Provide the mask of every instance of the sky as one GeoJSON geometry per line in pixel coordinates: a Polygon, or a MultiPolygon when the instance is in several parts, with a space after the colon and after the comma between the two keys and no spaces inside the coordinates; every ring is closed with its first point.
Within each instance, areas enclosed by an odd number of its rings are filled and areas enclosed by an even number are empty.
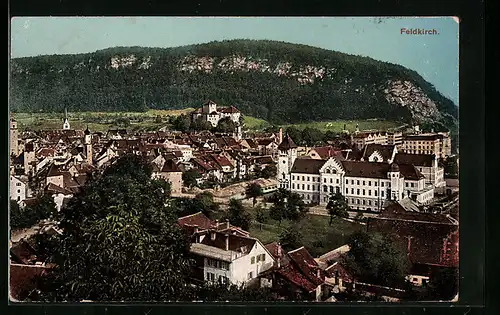
{"type": "Polygon", "coordinates": [[[308,45],[351,54],[370,57],[377,60],[399,64],[416,71],[439,91],[458,105],[458,49],[459,23],[457,18],[449,17],[367,18],[359,17],[233,17],[31,17],[14,17],[11,22],[11,58],[44,55],[85,53],[116,46],[171,47],[231,39],[260,39],[275,40],[308,45]],[[437,30],[437,34],[417,35],[402,33],[401,28],[437,30]]]}

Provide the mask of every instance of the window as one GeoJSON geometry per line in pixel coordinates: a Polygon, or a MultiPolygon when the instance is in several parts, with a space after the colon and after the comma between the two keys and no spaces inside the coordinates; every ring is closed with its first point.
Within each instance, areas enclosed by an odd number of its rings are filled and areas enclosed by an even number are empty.
{"type": "Polygon", "coordinates": [[[339,179],[337,177],[336,182],[336,184],[339,184],[339,179]]]}
{"type": "Polygon", "coordinates": [[[364,206],[365,204],[365,200],[363,198],[362,203],[364,206]]]}
{"type": "Polygon", "coordinates": [[[292,183],[292,189],[295,189],[295,185],[296,184],[292,183]]]}
{"type": "Polygon", "coordinates": [[[363,195],[365,195],[365,189],[363,189],[362,194],[363,195]]]}
{"type": "MultiPolygon", "coordinates": [[[[359,206],[360,203],[360,200],[358,199],[357,198],[356,202],[359,206]]],[[[359,208],[358,207],[358,209],[359,209],[359,208]]]]}
{"type": "Polygon", "coordinates": [[[360,181],[358,179],[357,181],[357,185],[360,185],[360,181]]]}
{"type": "Polygon", "coordinates": [[[308,175],[307,180],[308,181],[310,181],[310,177],[308,175]]]}
{"type": "Polygon", "coordinates": [[[292,179],[295,180],[295,176],[293,174],[292,179]]]}
{"type": "Polygon", "coordinates": [[[310,185],[308,183],[307,188],[307,190],[310,190],[310,185]]]}
{"type": "Polygon", "coordinates": [[[406,181],[405,186],[406,187],[408,187],[408,183],[406,181]]]}
{"type": "Polygon", "coordinates": [[[360,189],[357,189],[357,195],[360,195],[360,189]]]}
{"type": "Polygon", "coordinates": [[[251,258],[251,264],[255,264],[255,256],[254,256],[252,257],[251,258]]]}
{"type": "Polygon", "coordinates": [[[322,186],[324,187],[324,192],[328,192],[327,187],[326,185],[322,186]]]}
{"type": "Polygon", "coordinates": [[[384,197],[384,191],[381,191],[381,197],[384,197]]]}
{"type": "Polygon", "coordinates": [[[371,200],[368,200],[368,205],[372,206],[371,205],[371,200]]]}
{"type": "Polygon", "coordinates": [[[411,183],[411,187],[414,187],[414,183],[411,183]]]}
{"type": "Polygon", "coordinates": [[[248,275],[248,280],[252,279],[253,277],[253,272],[249,272],[248,275]]]}
{"type": "Polygon", "coordinates": [[[371,181],[368,181],[368,186],[371,186],[371,181]]]}
{"type": "Polygon", "coordinates": [[[16,183],[16,186],[21,186],[21,183],[16,183]]]}
{"type": "Polygon", "coordinates": [[[381,182],[381,187],[384,187],[384,182],[381,182]]]}
{"type": "Polygon", "coordinates": [[[305,180],[305,176],[302,176],[302,181],[304,181],[305,180]]]}
{"type": "Polygon", "coordinates": [[[22,192],[21,191],[19,188],[17,191],[18,194],[22,192]]]}
{"type": "Polygon", "coordinates": [[[379,195],[378,194],[377,190],[375,190],[374,193],[375,196],[379,195]]]}
{"type": "Polygon", "coordinates": [[[308,197],[305,199],[309,200],[310,199],[310,195],[305,196],[308,197]]]}
{"type": "Polygon", "coordinates": [[[349,181],[346,179],[346,183],[347,185],[349,181]]]}
{"type": "Polygon", "coordinates": [[[351,188],[351,194],[354,194],[354,190],[355,189],[351,188]]]}
{"type": "Polygon", "coordinates": [[[363,185],[365,185],[365,181],[363,181],[363,185]]]}
{"type": "Polygon", "coordinates": [[[324,178],[324,183],[326,183],[326,178],[324,178]]]}
{"type": "Polygon", "coordinates": [[[305,184],[302,184],[302,190],[306,189],[305,188],[305,184]]]}
{"type": "Polygon", "coordinates": [[[348,188],[345,189],[346,193],[347,195],[348,193],[348,188]]]}
{"type": "Polygon", "coordinates": [[[333,179],[331,177],[330,179],[330,183],[333,183],[333,179]]]}
{"type": "Polygon", "coordinates": [[[354,180],[351,180],[351,185],[354,185],[354,180]]]}
{"type": "Polygon", "coordinates": [[[317,186],[313,185],[312,186],[312,191],[315,191],[315,187],[317,186]]]}
{"type": "Polygon", "coordinates": [[[371,190],[368,190],[368,195],[371,196],[371,190]]]}

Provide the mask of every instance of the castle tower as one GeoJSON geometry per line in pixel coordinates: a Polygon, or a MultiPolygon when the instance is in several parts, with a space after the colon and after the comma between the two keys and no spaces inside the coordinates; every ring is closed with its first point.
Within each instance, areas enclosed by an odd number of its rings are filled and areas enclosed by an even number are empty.
{"type": "Polygon", "coordinates": [[[63,130],[70,130],[70,125],[68,119],[67,110],[65,107],[65,120],[63,124],[63,130]]]}
{"type": "Polygon", "coordinates": [[[295,161],[297,157],[297,147],[293,141],[287,133],[283,140],[278,147],[279,152],[278,159],[277,174],[278,180],[280,184],[280,188],[290,189],[291,183],[291,170],[295,161]]]}
{"type": "Polygon", "coordinates": [[[86,162],[89,164],[92,164],[93,160],[92,154],[93,156],[92,145],[92,137],[87,125],[86,131],[85,129],[84,134],[84,145],[86,158],[86,162]]]}
{"type": "Polygon", "coordinates": [[[30,142],[25,144],[24,151],[24,167],[25,175],[29,175],[33,170],[36,171],[34,168],[35,168],[32,163],[36,161],[35,156],[35,150],[36,152],[35,146],[33,142],[30,142]]]}
{"type": "Polygon", "coordinates": [[[10,123],[10,154],[13,155],[17,156],[19,152],[18,143],[18,136],[17,121],[13,118],[11,118],[10,123]]]}

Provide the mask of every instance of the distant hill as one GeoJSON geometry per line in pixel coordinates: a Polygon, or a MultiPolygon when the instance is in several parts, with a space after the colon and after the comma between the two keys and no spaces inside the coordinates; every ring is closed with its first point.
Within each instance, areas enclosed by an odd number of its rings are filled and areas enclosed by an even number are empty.
{"type": "Polygon", "coordinates": [[[233,105],[246,114],[278,124],[341,119],[359,119],[378,118],[431,125],[439,128],[456,129],[458,115],[458,107],[415,72],[399,65],[382,62],[370,58],[351,55],[308,46],[274,41],[233,40],[172,48],[117,47],[84,54],[70,55],[56,55],[11,59],[11,90],[10,109],[18,112],[63,111],[65,106],[71,111],[140,111],[150,109],[178,109],[188,107],[198,107],[209,98],[222,106],[233,105]]]}

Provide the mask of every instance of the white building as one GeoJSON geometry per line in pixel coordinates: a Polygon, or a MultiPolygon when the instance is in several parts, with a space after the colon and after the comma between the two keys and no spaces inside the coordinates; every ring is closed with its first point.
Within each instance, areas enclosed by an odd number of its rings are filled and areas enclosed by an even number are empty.
{"type": "Polygon", "coordinates": [[[26,199],[27,195],[27,186],[22,180],[17,177],[11,175],[10,178],[10,199],[14,200],[20,203],[26,199]]]}
{"type": "Polygon", "coordinates": [[[415,154],[399,153],[395,155],[394,161],[395,163],[408,164],[414,165],[425,177],[425,186],[433,186],[437,192],[444,193],[445,188],[446,184],[444,177],[444,167],[440,167],[437,159],[436,155],[428,154],[415,154]]]}
{"type": "Polygon", "coordinates": [[[211,123],[213,127],[217,126],[220,119],[227,117],[231,118],[232,122],[238,123],[241,115],[240,111],[236,107],[232,106],[226,107],[221,107],[217,108],[217,104],[212,101],[208,101],[200,108],[191,113],[191,117],[192,121],[201,118],[203,121],[211,123]]]}
{"type": "Polygon", "coordinates": [[[349,205],[352,209],[372,211],[380,211],[388,200],[401,200],[407,197],[422,204],[430,202],[434,197],[434,186],[425,186],[425,177],[414,165],[405,164],[387,163],[393,159],[395,150],[393,145],[385,154],[381,154],[376,150],[368,156],[368,161],[348,161],[340,157],[331,157],[326,160],[307,157],[297,158],[296,147],[288,135],[279,146],[280,151],[278,161],[278,178],[281,188],[285,188],[299,194],[306,203],[317,203],[323,206],[327,204],[331,195],[338,192],[345,196],[349,205]],[[375,162],[374,156],[378,157],[379,162],[375,162]]]}
{"type": "Polygon", "coordinates": [[[253,280],[260,274],[273,266],[274,259],[264,246],[259,240],[246,236],[230,234],[213,230],[208,230],[194,236],[198,239],[191,245],[190,252],[199,257],[198,261],[203,263],[198,265],[203,271],[203,280],[211,282],[220,281],[224,283],[240,284],[245,284],[253,280]]]}

